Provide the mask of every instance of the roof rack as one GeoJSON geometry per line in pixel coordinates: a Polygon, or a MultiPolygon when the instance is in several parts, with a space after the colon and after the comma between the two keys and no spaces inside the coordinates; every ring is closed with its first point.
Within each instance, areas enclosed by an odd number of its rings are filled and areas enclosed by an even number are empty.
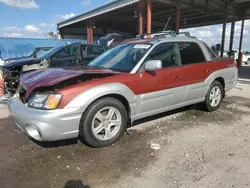
{"type": "Polygon", "coordinates": [[[164,31],[156,33],[150,34],[152,35],[156,35],[151,38],[156,38],[165,37],[167,35],[176,36],[177,35],[175,31],[171,30],[166,30],[168,31],[164,31]]]}
{"type": "Polygon", "coordinates": [[[191,34],[188,32],[179,32],[179,36],[180,35],[184,34],[186,37],[191,37],[191,34]]]}
{"type": "MultiPolygon", "coordinates": [[[[152,39],[154,39],[165,38],[165,37],[170,35],[170,36],[174,37],[182,35],[185,35],[186,37],[195,38],[197,37],[191,36],[192,35],[188,32],[179,32],[178,35],[175,31],[171,30],[166,30],[168,31],[164,31],[155,33],[151,33],[152,39]]],[[[147,34],[143,35],[138,35],[137,34],[136,39],[140,40],[141,39],[145,39],[145,37],[147,34]]]]}
{"type": "Polygon", "coordinates": [[[165,31],[157,33],[154,34],[156,35],[152,38],[158,38],[156,39],[160,38],[165,37],[169,35],[172,35],[170,36],[175,37],[181,35],[185,35],[186,37],[195,38],[197,37],[191,36],[192,35],[188,32],[179,32],[178,35],[175,31],[171,30],[168,30],[170,31],[165,31]]]}

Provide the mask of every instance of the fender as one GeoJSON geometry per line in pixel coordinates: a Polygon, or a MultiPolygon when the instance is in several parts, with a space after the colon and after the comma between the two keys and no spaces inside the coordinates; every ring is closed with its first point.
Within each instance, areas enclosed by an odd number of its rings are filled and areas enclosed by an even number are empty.
{"type": "Polygon", "coordinates": [[[220,77],[224,79],[225,85],[225,91],[229,91],[230,90],[236,85],[238,77],[238,71],[237,67],[229,67],[231,68],[227,68],[219,70],[218,70],[212,73],[205,81],[205,82],[207,86],[207,90],[208,90],[210,85],[211,85],[214,80],[220,77]]]}
{"type": "Polygon", "coordinates": [[[126,85],[119,83],[107,83],[109,84],[105,84],[101,85],[91,88],[77,96],[69,103],[63,108],[72,108],[79,107],[82,112],[84,112],[89,105],[94,101],[103,96],[113,94],[117,94],[121,95],[127,99],[131,108],[131,114],[132,112],[133,106],[136,106],[136,95],[132,92],[133,91],[126,86],[126,85]]]}

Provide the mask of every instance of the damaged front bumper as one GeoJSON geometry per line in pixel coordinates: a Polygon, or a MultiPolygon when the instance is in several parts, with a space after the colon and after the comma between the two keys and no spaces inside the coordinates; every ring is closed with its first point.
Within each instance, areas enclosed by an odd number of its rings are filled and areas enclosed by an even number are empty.
{"type": "Polygon", "coordinates": [[[3,68],[4,67],[0,66],[0,97],[4,95],[4,86],[3,73],[3,68]]]}
{"type": "Polygon", "coordinates": [[[35,109],[28,107],[20,101],[19,97],[17,95],[10,99],[8,105],[11,117],[12,117],[18,127],[26,134],[30,137],[36,140],[41,141],[54,141],[67,139],[74,138],[78,137],[79,125],[82,113],[80,113],[78,108],[59,109],[53,110],[43,110],[35,109]]]}

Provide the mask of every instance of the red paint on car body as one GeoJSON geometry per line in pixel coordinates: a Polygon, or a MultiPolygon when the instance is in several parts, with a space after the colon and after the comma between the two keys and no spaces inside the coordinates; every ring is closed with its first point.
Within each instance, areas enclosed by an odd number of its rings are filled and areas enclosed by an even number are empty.
{"type": "Polygon", "coordinates": [[[205,81],[207,77],[215,71],[233,66],[236,66],[231,59],[213,61],[181,66],[162,69],[150,72],[137,73],[135,74],[123,73],[104,78],[91,80],[72,85],[59,90],[57,91],[63,94],[63,99],[58,108],[63,108],[73,99],[88,89],[101,85],[111,83],[120,83],[126,85],[136,95],[148,93],[181,86],[193,84],[205,81]]]}

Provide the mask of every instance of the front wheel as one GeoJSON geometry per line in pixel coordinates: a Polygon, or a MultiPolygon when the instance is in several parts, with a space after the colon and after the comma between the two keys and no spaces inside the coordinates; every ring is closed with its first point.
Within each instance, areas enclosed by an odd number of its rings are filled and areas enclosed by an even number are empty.
{"type": "Polygon", "coordinates": [[[97,101],[90,106],[87,110],[82,117],[79,128],[79,137],[81,141],[85,144],[89,146],[96,147],[102,147],[110,145],[117,141],[124,133],[127,126],[127,120],[128,118],[126,109],[124,105],[118,100],[114,98],[104,98],[97,101]]]}
{"type": "Polygon", "coordinates": [[[218,81],[214,81],[211,85],[206,96],[205,102],[205,110],[211,112],[217,110],[220,106],[222,102],[224,94],[224,90],[222,84],[218,81]]]}

